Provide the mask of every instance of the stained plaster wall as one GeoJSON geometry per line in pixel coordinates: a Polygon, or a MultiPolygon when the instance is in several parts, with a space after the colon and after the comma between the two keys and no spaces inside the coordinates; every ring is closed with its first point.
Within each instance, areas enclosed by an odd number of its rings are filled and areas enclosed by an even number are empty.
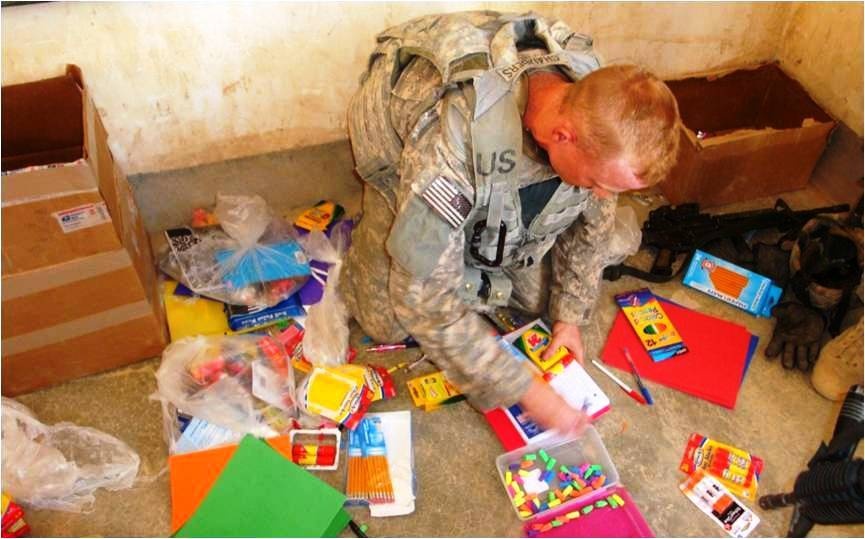
{"type": "Polygon", "coordinates": [[[863,3],[797,3],[791,7],[788,23],[779,47],[778,54],[782,66],[798,80],[824,108],[843,121],[861,137],[863,133],[863,3]]]}
{"type": "MultiPolygon", "coordinates": [[[[61,74],[66,62],[80,65],[106,123],[115,157],[129,174],[175,169],[240,157],[343,140],[345,135],[345,109],[379,30],[425,13],[468,9],[533,10],[566,20],[573,28],[594,35],[596,48],[606,60],[642,63],[665,77],[774,59],[792,9],[798,16],[788,35],[795,36],[821,28],[820,6],[793,9],[791,4],[759,3],[690,4],[656,3],[522,3],[470,2],[462,3],[47,3],[2,9],[2,84],[13,84],[61,74]]],[[[821,75],[816,83],[821,94],[831,95],[822,87],[839,83],[835,74],[823,74],[819,61],[801,63],[821,75]]],[[[850,113],[834,96],[826,100],[842,118],[850,113]]],[[[790,47],[783,50],[811,59],[814,49],[790,47]]],[[[859,17],[859,64],[861,69],[861,13],[859,17]]],[[[861,79],[857,114],[861,124],[861,79]]],[[[857,102],[851,98],[846,106],[855,110],[857,102]]]]}

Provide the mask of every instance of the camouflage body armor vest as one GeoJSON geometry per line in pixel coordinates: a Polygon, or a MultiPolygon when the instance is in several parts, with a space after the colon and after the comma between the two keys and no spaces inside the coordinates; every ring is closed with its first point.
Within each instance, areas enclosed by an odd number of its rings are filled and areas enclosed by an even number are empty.
{"type": "MultiPolygon", "coordinates": [[[[382,32],[377,38],[378,44],[370,59],[370,69],[361,80],[376,83],[377,106],[360,116],[381,126],[390,126],[388,117],[391,87],[412,59],[419,55],[433,64],[441,77],[441,87],[430,95],[422,106],[432,112],[442,98],[445,106],[452,89],[461,92],[472,111],[469,141],[456,141],[457,147],[465,147],[472,162],[474,198],[467,216],[457,224],[466,235],[464,300],[477,303],[479,289],[486,289],[482,299],[487,305],[505,305],[510,295],[510,281],[503,274],[503,268],[529,266],[540,261],[553,244],[556,237],[571,225],[582,212],[590,192],[561,182],[541,211],[525,227],[521,219],[518,170],[520,161],[529,158],[523,154],[523,127],[515,90],[522,73],[531,68],[557,67],[572,80],[577,80],[599,67],[599,62],[592,50],[590,37],[572,32],[563,22],[550,23],[536,14],[517,15],[492,12],[472,12],[421,17],[382,32]],[[518,48],[541,48],[547,52],[534,56],[517,56],[518,48]]],[[[399,181],[399,164],[403,144],[392,128],[376,129],[376,141],[356,134],[351,118],[349,124],[358,174],[385,197],[392,212],[397,213],[396,191],[399,181]]],[[[413,240],[422,232],[423,220],[408,220],[405,225],[398,220],[394,227],[403,227],[388,240],[389,251],[414,248],[413,240]]],[[[360,104],[352,102],[350,112],[357,115],[360,104]]],[[[426,267],[435,261],[414,261],[426,267]]],[[[414,253],[414,257],[423,257],[426,253],[414,253]]]]}

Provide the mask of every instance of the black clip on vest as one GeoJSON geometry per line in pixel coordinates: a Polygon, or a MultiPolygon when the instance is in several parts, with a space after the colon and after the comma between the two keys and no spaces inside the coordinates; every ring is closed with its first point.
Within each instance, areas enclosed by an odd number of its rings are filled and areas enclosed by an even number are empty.
{"type": "Polygon", "coordinates": [[[497,241],[496,256],[493,261],[480,254],[479,247],[483,231],[486,227],[486,219],[475,223],[470,244],[470,254],[478,261],[489,267],[499,267],[504,259],[504,250],[507,232],[507,225],[503,222],[500,223],[497,241]]]}

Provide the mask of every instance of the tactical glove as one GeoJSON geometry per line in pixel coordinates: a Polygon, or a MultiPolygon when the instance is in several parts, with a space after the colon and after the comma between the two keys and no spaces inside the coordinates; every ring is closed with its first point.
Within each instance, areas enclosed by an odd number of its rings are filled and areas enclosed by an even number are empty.
{"type": "Polygon", "coordinates": [[[812,367],[818,356],[822,342],[825,326],[824,318],[820,312],[795,302],[784,302],[774,307],[772,313],[776,320],[776,324],[772,338],[765,351],[766,357],[770,359],[782,354],[782,367],[789,369],[796,367],[803,371],[808,371],[812,367]]]}
{"type": "Polygon", "coordinates": [[[762,243],[759,243],[753,247],[755,261],[755,265],[757,273],[768,277],[781,287],[785,287],[789,279],[790,250],[785,250],[781,246],[762,243]]]}

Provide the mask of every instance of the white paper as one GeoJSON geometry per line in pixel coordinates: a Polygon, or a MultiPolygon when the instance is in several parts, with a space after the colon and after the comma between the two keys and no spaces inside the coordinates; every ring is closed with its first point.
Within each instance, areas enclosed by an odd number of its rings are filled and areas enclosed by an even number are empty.
{"type": "Polygon", "coordinates": [[[412,513],[415,509],[414,478],[412,445],[411,412],[406,410],[402,411],[367,414],[367,417],[374,416],[380,418],[387,451],[388,467],[394,492],[394,502],[385,504],[369,504],[370,516],[375,517],[399,516],[412,513]]]}
{"type": "Polygon", "coordinates": [[[193,417],[177,442],[174,453],[179,454],[206,449],[239,441],[242,437],[242,435],[231,430],[208,422],[197,417],[193,417]]]}

